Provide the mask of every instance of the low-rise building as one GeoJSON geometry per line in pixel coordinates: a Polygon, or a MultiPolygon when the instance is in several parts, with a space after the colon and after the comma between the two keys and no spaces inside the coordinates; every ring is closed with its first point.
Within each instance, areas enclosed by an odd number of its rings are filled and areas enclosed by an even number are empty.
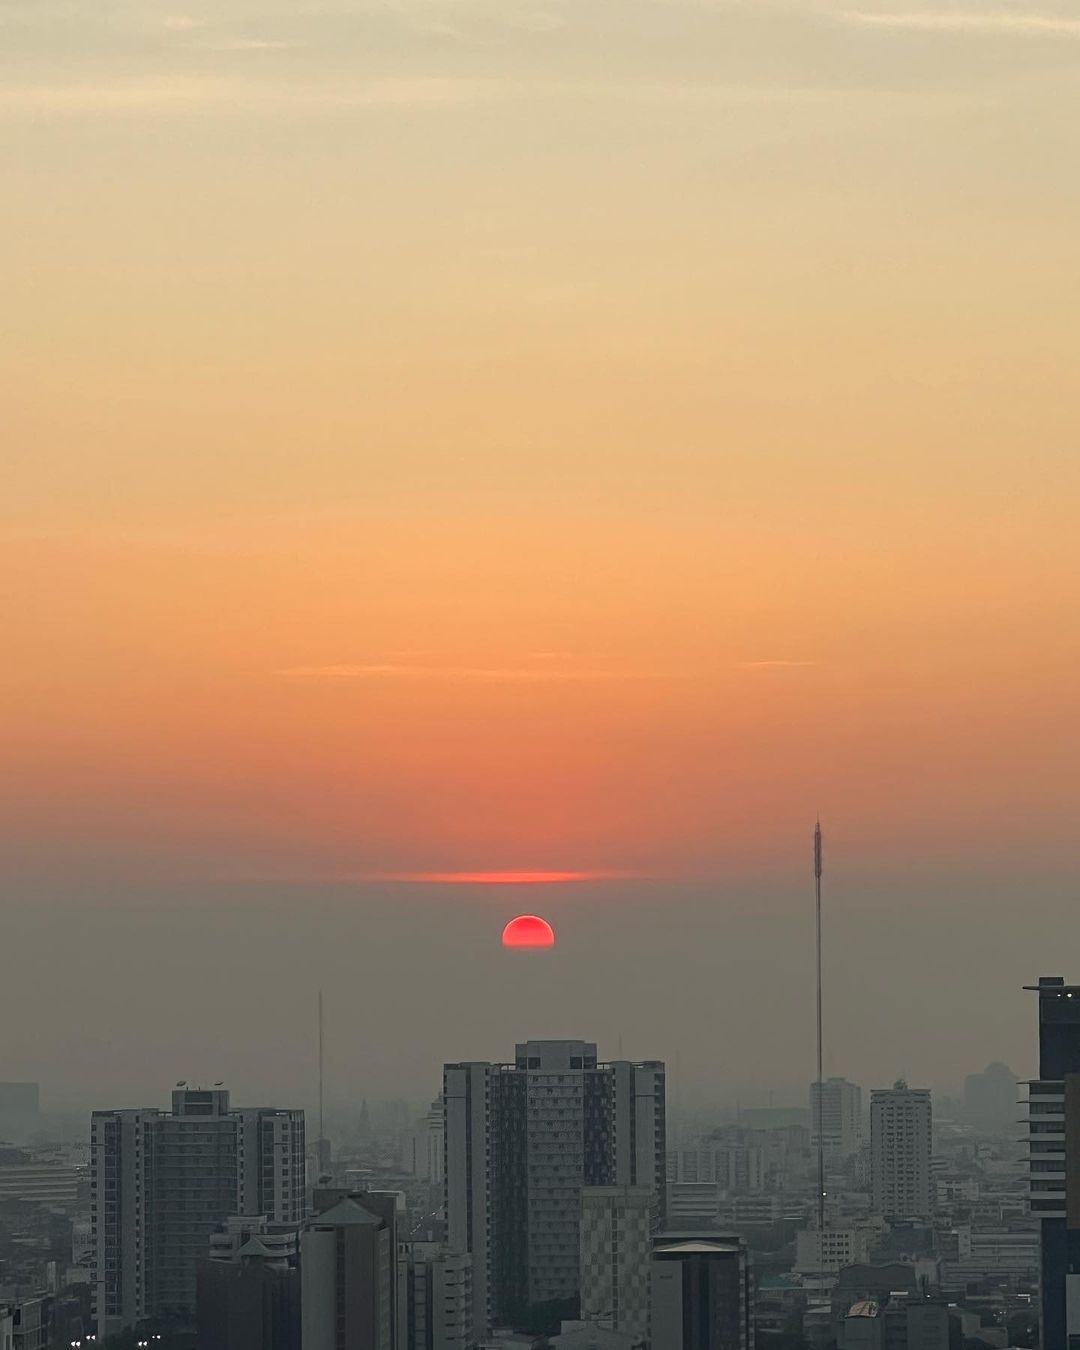
{"type": "Polygon", "coordinates": [[[799,1231],[796,1235],[796,1259],[794,1268],[797,1274],[813,1274],[838,1273],[843,1268],[867,1262],[876,1233],[874,1228],[852,1225],[828,1226],[823,1230],[811,1229],[799,1231]]]}
{"type": "Polygon", "coordinates": [[[84,1171],[63,1162],[55,1152],[0,1147],[0,1201],[19,1201],[35,1203],[57,1210],[70,1210],[76,1207],[80,1198],[80,1183],[88,1189],[88,1179],[84,1171]]]}

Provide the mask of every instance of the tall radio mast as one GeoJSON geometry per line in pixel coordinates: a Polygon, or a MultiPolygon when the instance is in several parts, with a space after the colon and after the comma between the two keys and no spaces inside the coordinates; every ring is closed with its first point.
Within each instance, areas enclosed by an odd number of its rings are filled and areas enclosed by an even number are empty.
{"type": "Polygon", "coordinates": [[[323,993],[321,988],[318,992],[318,1117],[320,1154],[324,1146],[323,1141],[325,1137],[324,1108],[324,1029],[323,1006],[323,993]]]}
{"type": "Polygon", "coordinates": [[[819,819],[814,830],[814,863],[816,918],[816,1022],[817,1044],[816,1113],[818,1180],[818,1231],[823,1234],[825,1226],[825,1160],[823,1130],[823,1010],[822,977],[822,836],[819,819]]]}

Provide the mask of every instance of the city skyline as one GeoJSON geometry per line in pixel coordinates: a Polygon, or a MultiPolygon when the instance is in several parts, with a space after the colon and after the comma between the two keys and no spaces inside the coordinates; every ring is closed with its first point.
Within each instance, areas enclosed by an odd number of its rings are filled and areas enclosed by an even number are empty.
{"type": "Polygon", "coordinates": [[[1075,359],[1080,298],[1080,8],[1064,0],[0,0],[0,142],[4,184],[0,566],[0,1350],[922,1350],[1063,1350],[1080,1332],[1080,983],[1076,921],[1080,802],[1080,394],[1075,359]]]}

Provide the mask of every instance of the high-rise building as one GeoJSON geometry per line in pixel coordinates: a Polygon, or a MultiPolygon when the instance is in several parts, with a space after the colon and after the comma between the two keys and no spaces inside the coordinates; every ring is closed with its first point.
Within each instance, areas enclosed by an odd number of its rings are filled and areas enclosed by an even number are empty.
{"type": "Polygon", "coordinates": [[[640,1186],[585,1187],[582,1192],[580,1319],[630,1336],[635,1344],[648,1340],[648,1293],[649,1261],[656,1224],[657,1198],[652,1188],[640,1186]]]}
{"type": "Polygon", "coordinates": [[[447,1239],[451,1251],[471,1253],[474,1335],[484,1339],[494,1321],[514,1322],[529,1305],[557,1301],[575,1304],[580,1294],[581,1192],[585,1186],[643,1186],[655,1194],[661,1215],[665,1201],[665,1077],[663,1063],[598,1062],[595,1044],[585,1041],[529,1041],[517,1045],[513,1064],[469,1062],[444,1065],[447,1239]]]}
{"type": "Polygon", "coordinates": [[[443,1103],[441,1097],[433,1101],[428,1112],[411,1138],[411,1168],[417,1179],[441,1186],[444,1180],[444,1118],[443,1103]]]}
{"type": "Polygon", "coordinates": [[[1039,1077],[1028,1084],[1030,1209],[1041,1222],[1041,1305],[1042,1345],[1045,1350],[1072,1350],[1080,1345],[1080,985],[1066,985],[1062,977],[1042,977],[1033,989],[1038,995],[1039,1041],[1039,1077]]]}
{"type": "Polygon", "coordinates": [[[305,1159],[303,1111],[272,1108],[230,1108],[228,1091],[220,1087],[207,1090],[177,1085],[169,1113],[155,1108],[93,1112],[91,1148],[91,1213],[96,1252],[95,1301],[99,1340],[165,1311],[195,1319],[197,1262],[206,1254],[210,1233],[231,1214],[261,1215],[276,1223],[299,1224],[304,1215],[305,1159]]]}
{"type": "Polygon", "coordinates": [[[931,1177],[932,1125],[931,1095],[929,1089],[912,1089],[901,1079],[890,1089],[874,1089],[871,1095],[871,1184],[873,1209],[888,1219],[913,1218],[930,1219],[933,1215],[933,1186],[931,1177]]]}
{"type": "Polygon", "coordinates": [[[651,1350],[752,1350],[754,1340],[752,1287],[747,1250],[739,1239],[725,1238],[714,1241],[703,1238],[657,1246],[650,1258],[651,1350]]]}
{"type": "Polygon", "coordinates": [[[841,1077],[830,1077],[819,1085],[816,1081],[810,1085],[811,1146],[816,1150],[818,1146],[818,1123],[820,1119],[825,1158],[828,1162],[837,1163],[845,1161],[857,1153],[862,1146],[863,1136],[862,1092],[859,1086],[841,1077]],[[820,1118],[819,1113],[819,1091],[820,1095],[820,1118]]]}
{"type": "Polygon", "coordinates": [[[366,1193],[316,1193],[317,1212],[328,1197],[334,1201],[306,1223],[301,1236],[302,1350],[395,1350],[396,1334],[395,1294],[397,1257],[393,1207],[366,1193]]]}

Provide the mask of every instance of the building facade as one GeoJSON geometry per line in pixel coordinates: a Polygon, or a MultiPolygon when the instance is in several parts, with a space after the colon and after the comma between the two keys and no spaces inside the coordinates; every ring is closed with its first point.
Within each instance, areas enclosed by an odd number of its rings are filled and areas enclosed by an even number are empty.
{"type": "Polygon", "coordinates": [[[181,1086],[174,1090],[169,1113],[154,1108],[95,1112],[92,1118],[91,1163],[91,1221],[96,1253],[95,1308],[99,1338],[136,1326],[143,1319],[167,1313],[195,1320],[197,1264],[206,1254],[210,1234],[232,1214],[262,1215],[273,1222],[299,1225],[304,1215],[305,1175],[304,1112],[271,1108],[231,1108],[225,1088],[206,1090],[181,1086]]]}
{"type": "Polygon", "coordinates": [[[875,1212],[889,1219],[914,1218],[932,1218],[934,1190],[931,1172],[932,1144],[932,1119],[931,1096],[929,1089],[912,1089],[901,1079],[890,1089],[875,1089],[871,1096],[871,1178],[872,1204],[875,1212]]]}
{"type": "Polygon", "coordinates": [[[811,1147],[817,1150],[819,1118],[826,1160],[832,1163],[842,1163],[860,1151],[863,1144],[863,1112],[861,1087],[841,1077],[830,1077],[820,1084],[814,1082],[810,1086],[811,1147]]]}
{"type": "Polygon", "coordinates": [[[1080,985],[1066,985],[1061,977],[1042,977],[1032,990],[1038,994],[1039,1077],[1028,1084],[1028,1129],[1031,1214],[1040,1221],[1040,1287],[1043,1350],[1080,1348],[1080,985]]]}
{"type": "Polygon", "coordinates": [[[635,1345],[648,1340],[648,1295],[649,1261],[657,1216],[657,1196],[651,1188],[638,1186],[587,1187],[582,1190],[580,1319],[629,1336],[635,1345]]]}
{"type": "Polygon", "coordinates": [[[84,1171],[65,1163],[53,1152],[0,1147],[0,1201],[13,1200],[41,1204],[53,1209],[70,1210],[75,1208],[79,1199],[80,1182],[85,1183],[84,1171]]]}
{"type": "Polygon", "coordinates": [[[404,1243],[408,1272],[407,1291],[407,1338],[404,1350],[469,1350],[472,1345],[472,1294],[471,1257],[467,1254],[450,1253],[442,1243],[423,1241],[404,1243]]]}
{"type": "Polygon", "coordinates": [[[802,1275],[814,1275],[835,1274],[846,1267],[867,1262],[875,1230],[868,1227],[849,1224],[828,1226],[823,1231],[816,1228],[801,1230],[796,1234],[796,1251],[795,1272],[802,1275]]]}
{"type": "Polygon", "coordinates": [[[514,1322],[529,1305],[558,1301],[573,1304],[579,1299],[581,1268],[581,1195],[586,1186],[641,1186],[653,1193],[661,1215],[665,1201],[665,1075],[662,1063],[598,1062],[595,1044],[585,1041],[531,1041],[517,1045],[513,1064],[459,1063],[444,1066],[447,1240],[451,1251],[471,1254],[474,1331],[477,1341],[485,1338],[494,1322],[514,1322]]]}
{"type": "Polygon", "coordinates": [[[697,1240],[657,1246],[650,1258],[651,1350],[752,1350],[754,1337],[752,1284],[746,1247],[737,1239],[697,1240]]]}
{"type": "Polygon", "coordinates": [[[396,1335],[395,1292],[397,1255],[393,1220],[357,1197],[345,1195],[304,1225],[300,1247],[302,1350],[395,1350],[396,1335]]]}

